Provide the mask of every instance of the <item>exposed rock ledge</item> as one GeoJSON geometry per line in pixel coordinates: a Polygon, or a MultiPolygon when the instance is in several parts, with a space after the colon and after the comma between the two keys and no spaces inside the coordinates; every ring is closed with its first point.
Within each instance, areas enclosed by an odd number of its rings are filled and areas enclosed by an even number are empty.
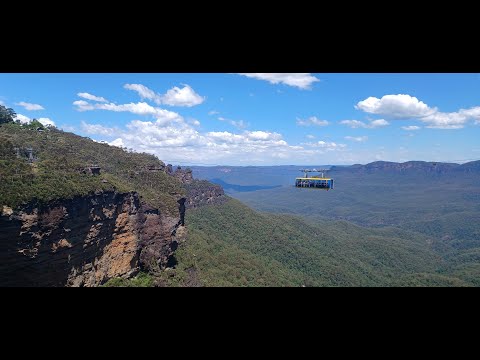
{"type": "Polygon", "coordinates": [[[171,232],[180,218],[168,216],[141,204],[137,193],[101,192],[93,195],[61,201],[55,201],[43,207],[28,206],[17,212],[4,206],[0,216],[0,286],[99,286],[114,277],[129,277],[135,274],[141,269],[152,270],[165,268],[172,262],[173,254],[179,242],[171,232]]]}

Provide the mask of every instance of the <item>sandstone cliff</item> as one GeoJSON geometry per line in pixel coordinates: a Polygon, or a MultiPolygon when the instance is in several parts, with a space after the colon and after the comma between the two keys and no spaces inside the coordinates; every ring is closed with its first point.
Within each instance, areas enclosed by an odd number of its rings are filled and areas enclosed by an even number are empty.
{"type": "Polygon", "coordinates": [[[179,219],[165,215],[140,203],[137,193],[100,192],[90,196],[52,202],[44,206],[27,206],[16,212],[4,206],[0,220],[0,286],[99,286],[114,277],[129,277],[143,269],[165,268],[172,260],[177,241],[170,232],[179,219]]]}

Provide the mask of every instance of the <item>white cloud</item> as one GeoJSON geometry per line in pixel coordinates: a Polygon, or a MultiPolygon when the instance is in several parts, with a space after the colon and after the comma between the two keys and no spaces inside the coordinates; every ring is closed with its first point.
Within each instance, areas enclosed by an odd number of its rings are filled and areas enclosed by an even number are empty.
{"type": "Polygon", "coordinates": [[[190,122],[189,123],[194,126],[199,126],[201,125],[200,121],[199,121],[196,119],[192,119],[188,121],[190,122]]]}
{"type": "Polygon", "coordinates": [[[88,134],[95,134],[107,136],[113,136],[119,133],[118,129],[110,128],[97,124],[89,124],[83,121],[81,123],[81,127],[84,132],[88,134]]]}
{"type": "Polygon", "coordinates": [[[83,93],[77,93],[77,97],[78,96],[85,99],[100,102],[108,102],[108,100],[107,100],[103,97],[96,96],[85,92],[81,92],[83,93]]]}
{"type": "Polygon", "coordinates": [[[183,85],[185,86],[181,89],[177,87],[173,87],[172,89],[168,90],[166,94],[162,96],[162,103],[172,106],[182,106],[191,107],[200,104],[204,102],[205,98],[196,93],[189,85],[183,85]]]}
{"type": "Polygon", "coordinates": [[[248,127],[249,125],[248,123],[242,120],[234,120],[221,117],[216,118],[221,121],[227,122],[231,124],[233,126],[239,129],[243,129],[248,127]]]}
{"type": "Polygon", "coordinates": [[[78,100],[73,102],[73,105],[77,106],[77,108],[76,110],[81,112],[82,111],[94,110],[95,108],[95,106],[94,105],[87,102],[87,101],[82,100],[78,100]]]}
{"type": "Polygon", "coordinates": [[[293,163],[299,161],[306,163],[311,159],[336,150],[344,150],[345,145],[328,142],[319,142],[314,144],[308,149],[302,146],[293,146],[288,144],[280,133],[260,130],[250,131],[243,130],[237,133],[225,131],[200,133],[194,126],[180,117],[178,121],[166,123],[162,120],[150,121],[133,120],[123,129],[114,129],[95,124],[82,124],[83,128],[91,134],[95,134],[101,137],[116,136],[115,140],[108,143],[116,146],[132,148],[138,151],[151,153],[156,155],[164,161],[189,163],[216,164],[235,164],[239,165],[260,164],[278,164],[293,163]]]}
{"type": "Polygon", "coordinates": [[[276,141],[281,140],[282,136],[278,133],[274,133],[262,131],[253,131],[249,132],[245,132],[246,135],[248,139],[251,139],[255,141],[259,140],[260,141],[270,141],[268,140],[276,141]]]}
{"type": "Polygon", "coordinates": [[[318,141],[319,142],[309,143],[304,144],[311,147],[316,147],[324,149],[328,151],[336,150],[340,150],[345,148],[348,146],[345,144],[338,144],[334,142],[318,141]]]}
{"type": "Polygon", "coordinates": [[[352,128],[377,128],[387,126],[390,124],[385,120],[383,119],[376,119],[378,120],[373,120],[368,123],[365,123],[361,121],[355,120],[346,120],[340,121],[340,124],[346,125],[352,128]]]}
{"type": "Polygon", "coordinates": [[[147,99],[155,101],[159,95],[158,95],[152,90],[145,86],[141,84],[126,84],[125,83],[124,88],[130,90],[135,91],[138,93],[142,100],[147,99]]]}
{"type": "Polygon", "coordinates": [[[296,123],[300,126],[309,126],[313,125],[318,126],[325,126],[329,124],[329,122],[325,120],[321,120],[316,117],[317,116],[312,116],[307,119],[303,120],[304,119],[297,119],[296,123]]]}
{"type": "Polygon", "coordinates": [[[452,112],[446,113],[437,111],[425,117],[420,119],[422,122],[426,123],[428,128],[445,129],[459,129],[464,127],[467,122],[471,120],[475,120],[475,124],[479,123],[480,117],[480,107],[476,106],[469,109],[461,109],[457,112],[452,112]]]}
{"type": "Polygon", "coordinates": [[[145,86],[141,84],[125,84],[124,87],[126,89],[135,91],[139,94],[142,99],[146,99],[154,101],[157,104],[164,104],[172,106],[192,107],[193,106],[198,105],[204,102],[205,98],[196,93],[189,85],[183,84],[183,88],[176,87],[176,86],[169,90],[163,95],[155,93],[154,91],[145,86]]]}
{"type": "Polygon", "coordinates": [[[212,110],[208,112],[208,116],[209,115],[211,116],[220,114],[220,112],[215,110],[212,110]]]}
{"type": "Polygon", "coordinates": [[[397,95],[386,95],[379,99],[375,97],[370,97],[358,103],[355,108],[365,112],[389,117],[399,119],[406,119],[426,116],[436,111],[415,97],[404,94],[399,94],[397,95]]]}
{"type": "Polygon", "coordinates": [[[412,125],[410,126],[402,126],[402,129],[408,131],[414,131],[419,130],[422,128],[418,126],[414,126],[412,125]]]}
{"type": "Polygon", "coordinates": [[[356,142],[364,142],[368,140],[368,136],[362,136],[358,137],[346,136],[345,139],[348,140],[356,142]]]}
{"type": "Polygon", "coordinates": [[[76,110],[79,111],[100,110],[104,110],[118,112],[128,112],[139,115],[150,115],[154,116],[163,121],[167,122],[174,121],[178,121],[181,117],[178,113],[152,106],[144,102],[136,103],[122,104],[118,105],[113,103],[98,103],[92,104],[87,102],[83,100],[79,100],[72,103],[77,107],[76,110]]]}
{"type": "Polygon", "coordinates": [[[125,146],[122,139],[121,138],[117,138],[117,139],[111,142],[108,142],[108,144],[112,146],[121,147],[123,148],[125,146]]]}
{"type": "Polygon", "coordinates": [[[344,121],[340,121],[340,124],[346,125],[352,128],[355,128],[366,127],[366,124],[360,121],[356,120],[342,120],[344,121]]]}
{"type": "Polygon", "coordinates": [[[251,78],[268,81],[273,84],[277,84],[282,83],[290,86],[297,87],[301,89],[310,89],[312,84],[321,80],[313,76],[309,73],[238,73],[241,75],[251,78]]]}
{"type": "Polygon", "coordinates": [[[427,124],[426,128],[447,129],[458,129],[463,128],[468,118],[467,116],[456,112],[448,113],[437,112],[424,118],[420,119],[427,124]]]}
{"type": "Polygon", "coordinates": [[[30,118],[26,116],[21,114],[17,114],[16,118],[14,119],[19,121],[23,124],[27,124],[31,122],[31,119],[30,118]]]}
{"type": "Polygon", "coordinates": [[[0,105],[5,105],[4,101],[0,100],[0,105]]]}
{"type": "Polygon", "coordinates": [[[313,135],[309,134],[305,136],[309,139],[313,139],[316,137],[313,135]]]}
{"type": "MultiPolygon", "coordinates": [[[[47,126],[55,126],[55,122],[50,119],[50,118],[43,117],[37,119],[42,125],[47,126]]],[[[27,124],[31,123],[33,119],[29,118],[29,117],[22,114],[17,114],[16,120],[20,121],[23,124],[27,124]]]]}
{"type": "Polygon", "coordinates": [[[121,104],[119,105],[111,103],[105,104],[95,104],[95,108],[105,110],[117,112],[128,112],[139,115],[152,115],[172,119],[180,116],[176,113],[156,107],[154,107],[144,102],[139,103],[135,103],[121,104]]]}
{"type": "Polygon", "coordinates": [[[44,107],[38,104],[29,103],[25,102],[20,102],[15,104],[23,107],[27,110],[32,111],[41,110],[45,110],[44,107]]]}
{"type": "Polygon", "coordinates": [[[389,122],[383,119],[372,120],[368,125],[367,123],[367,128],[374,128],[388,126],[389,124],[389,122]]]}
{"type": "Polygon", "coordinates": [[[55,126],[55,122],[49,118],[46,118],[42,117],[37,119],[42,125],[47,126],[55,126]]]}
{"type": "Polygon", "coordinates": [[[425,124],[427,128],[446,129],[461,129],[472,119],[476,121],[480,120],[480,107],[473,107],[469,109],[461,109],[456,112],[441,112],[438,108],[429,106],[415,97],[404,94],[398,94],[396,95],[386,95],[379,99],[375,97],[370,97],[358,103],[355,108],[366,112],[384,116],[393,119],[416,119],[421,121],[425,124]]]}
{"type": "Polygon", "coordinates": [[[64,124],[59,127],[59,128],[63,130],[63,131],[70,132],[76,132],[77,129],[74,126],[70,125],[69,125],[64,124]]]}
{"type": "Polygon", "coordinates": [[[476,119],[477,121],[480,120],[480,106],[476,106],[478,107],[473,107],[469,109],[462,109],[458,112],[461,114],[466,116],[470,118],[476,119]]]}

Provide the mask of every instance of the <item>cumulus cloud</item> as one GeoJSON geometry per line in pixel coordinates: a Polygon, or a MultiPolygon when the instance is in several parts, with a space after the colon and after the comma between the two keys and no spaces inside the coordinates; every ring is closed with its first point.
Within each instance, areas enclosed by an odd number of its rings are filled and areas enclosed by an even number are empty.
{"type": "Polygon", "coordinates": [[[420,119],[427,124],[426,128],[447,129],[458,129],[463,128],[468,118],[464,115],[459,113],[454,112],[450,113],[445,113],[437,112],[424,118],[420,119]]]}
{"type": "Polygon", "coordinates": [[[122,147],[126,147],[125,146],[122,139],[120,138],[118,138],[112,141],[113,142],[108,142],[109,145],[124,148],[122,147]]]}
{"type": "Polygon", "coordinates": [[[112,137],[116,139],[108,143],[112,145],[131,148],[140,151],[154,154],[164,161],[180,161],[185,163],[232,164],[244,165],[249,164],[266,164],[302,161],[307,161],[327,152],[344,149],[345,145],[331,142],[318,142],[310,145],[308,149],[303,146],[295,146],[288,144],[280,133],[261,130],[232,132],[228,131],[212,131],[203,133],[199,132],[191,122],[180,117],[179,121],[166,123],[162,120],[150,121],[133,120],[123,129],[115,129],[96,124],[82,123],[83,130],[91,134],[95,134],[101,137],[112,137]]]}
{"type": "Polygon", "coordinates": [[[94,101],[99,102],[108,102],[108,100],[107,100],[103,97],[96,96],[85,92],[81,92],[83,93],[77,93],[77,97],[78,96],[85,99],[94,101]]]}
{"type": "Polygon", "coordinates": [[[480,120],[480,106],[476,106],[478,107],[473,107],[469,109],[462,109],[458,112],[462,115],[478,120],[480,120]]]}
{"type": "Polygon", "coordinates": [[[209,115],[211,116],[220,114],[219,111],[213,110],[212,110],[208,112],[208,116],[209,115]]]}
{"type": "Polygon", "coordinates": [[[406,119],[426,116],[436,111],[415,97],[404,94],[399,94],[397,95],[386,95],[379,99],[375,97],[370,97],[358,103],[355,108],[365,112],[389,117],[399,119],[406,119]]]}
{"type": "Polygon", "coordinates": [[[356,142],[364,142],[368,140],[368,136],[353,137],[351,136],[345,136],[345,139],[348,140],[356,142]]]}
{"type": "Polygon", "coordinates": [[[154,101],[157,104],[163,104],[171,106],[190,107],[201,104],[205,101],[205,98],[196,93],[189,85],[183,84],[183,88],[176,87],[176,86],[168,90],[165,94],[161,95],[141,84],[125,84],[124,88],[129,90],[136,91],[142,99],[146,99],[154,101]]]}
{"type": "Polygon", "coordinates": [[[21,122],[23,124],[27,124],[31,122],[31,119],[28,117],[22,114],[17,114],[15,121],[16,120],[17,120],[21,122]]]}
{"type": "Polygon", "coordinates": [[[81,122],[81,127],[84,132],[88,134],[95,134],[107,136],[113,136],[119,133],[118,129],[111,128],[105,127],[101,125],[95,124],[89,124],[84,121],[81,122]]]}
{"type": "Polygon", "coordinates": [[[382,119],[376,119],[378,120],[373,120],[368,123],[356,120],[346,120],[340,121],[340,124],[346,125],[352,128],[376,128],[388,126],[389,124],[386,120],[382,119]]]}
{"type": "Polygon", "coordinates": [[[200,104],[204,102],[205,98],[196,93],[189,85],[184,85],[184,88],[174,87],[172,89],[168,90],[166,94],[162,96],[162,103],[172,106],[182,106],[191,107],[200,104]]]}
{"type": "Polygon", "coordinates": [[[402,126],[402,129],[408,131],[414,131],[419,130],[422,128],[418,126],[409,125],[411,126],[402,126]]]}
{"type": "Polygon", "coordinates": [[[20,102],[15,104],[23,107],[27,110],[32,111],[40,110],[44,110],[46,109],[42,106],[38,104],[29,103],[25,102],[20,102]]]}
{"type": "Polygon", "coordinates": [[[55,126],[55,122],[49,118],[44,117],[36,119],[43,125],[46,126],[55,126]]]}
{"type": "Polygon", "coordinates": [[[374,97],[370,97],[358,103],[354,108],[370,113],[380,115],[393,119],[416,119],[421,121],[425,124],[427,128],[446,129],[458,129],[463,128],[468,121],[473,120],[478,121],[480,118],[480,107],[473,107],[469,109],[461,109],[456,112],[442,112],[436,107],[431,107],[426,104],[415,97],[405,94],[399,94],[395,95],[384,95],[381,99],[374,97]]]}
{"type": "MultiPolygon", "coordinates": [[[[38,121],[43,125],[46,126],[56,126],[54,121],[49,118],[43,117],[36,119],[38,121]]],[[[31,123],[33,119],[29,118],[29,117],[22,114],[17,114],[16,120],[20,121],[23,124],[27,124],[31,123]]]]}
{"type": "Polygon", "coordinates": [[[309,73],[239,73],[238,75],[246,76],[247,77],[267,81],[273,84],[277,84],[281,83],[287,85],[300,88],[301,89],[310,89],[312,84],[316,82],[321,81],[319,79],[309,73]]]}
{"type": "Polygon", "coordinates": [[[175,121],[179,121],[181,117],[178,113],[152,106],[144,102],[136,103],[123,104],[105,103],[94,103],[96,104],[89,103],[83,100],[73,101],[73,105],[75,105],[77,111],[104,110],[116,112],[128,112],[139,115],[152,115],[165,122],[175,121]]]}
{"type": "Polygon", "coordinates": [[[309,134],[305,136],[309,139],[313,139],[316,137],[313,135],[309,134]]]}
{"type": "Polygon", "coordinates": [[[316,117],[317,116],[313,116],[306,119],[297,119],[296,123],[300,126],[325,126],[329,124],[329,122],[325,120],[321,120],[316,117]]]}

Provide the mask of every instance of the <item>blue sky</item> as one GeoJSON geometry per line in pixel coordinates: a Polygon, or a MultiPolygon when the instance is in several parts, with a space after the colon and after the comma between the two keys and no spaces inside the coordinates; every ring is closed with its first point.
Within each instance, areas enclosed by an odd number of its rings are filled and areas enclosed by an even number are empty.
{"type": "Polygon", "coordinates": [[[470,159],[480,159],[480,74],[321,74],[298,73],[200,74],[124,74],[0,74],[0,103],[16,110],[21,121],[26,122],[33,118],[77,134],[114,145],[155,154],[162,160],[176,164],[229,165],[305,165],[366,163],[379,160],[402,162],[412,160],[465,162],[470,159]]]}

